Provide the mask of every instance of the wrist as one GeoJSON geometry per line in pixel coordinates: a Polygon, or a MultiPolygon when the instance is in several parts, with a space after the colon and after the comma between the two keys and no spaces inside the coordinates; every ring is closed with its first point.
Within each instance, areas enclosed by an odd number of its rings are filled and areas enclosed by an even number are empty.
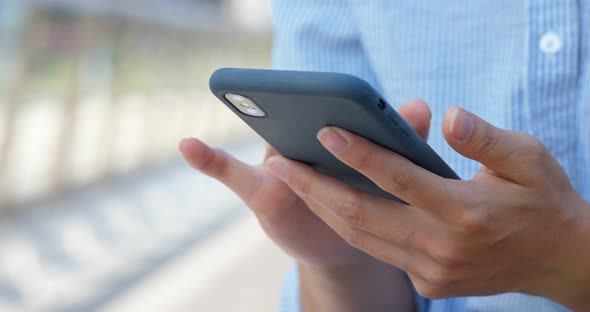
{"type": "Polygon", "coordinates": [[[576,268],[573,274],[576,274],[580,279],[580,293],[575,300],[573,305],[574,311],[590,311],[590,204],[588,203],[578,196],[578,200],[580,203],[580,215],[577,233],[579,233],[579,244],[577,257],[578,259],[576,268]]]}
{"type": "Polygon", "coordinates": [[[590,204],[586,202],[576,194],[571,205],[578,207],[574,222],[571,227],[571,234],[568,239],[563,242],[569,251],[560,255],[562,259],[560,274],[562,278],[560,282],[553,284],[558,286],[557,296],[548,296],[558,302],[569,307],[574,311],[590,311],[590,204]]]}
{"type": "Polygon", "coordinates": [[[326,266],[319,266],[302,262],[298,263],[300,283],[300,298],[303,311],[411,311],[414,305],[413,296],[409,280],[405,277],[405,273],[397,268],[373,258],[368,257],[367,261],[326,266]]]}

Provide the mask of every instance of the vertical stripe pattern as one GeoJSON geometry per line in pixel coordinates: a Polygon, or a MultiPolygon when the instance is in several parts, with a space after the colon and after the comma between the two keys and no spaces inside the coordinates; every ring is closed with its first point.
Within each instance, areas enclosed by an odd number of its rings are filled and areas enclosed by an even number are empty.
{"type": "MultiPolygon", "coordinates": [[[[575,188],[586,200],[590,199],[590,0],[364,0],[274,0],[275,38],[273,67],[281,69],[345,72],[363,78],[372,84],[396,107],[415,97],[421,97],[431,105],[433,116],[430,144],[463,178],[471,178],[481,165],[457,154],[446,144],[441,131],[443,114],[453,105],[460,105],[502,128],[528,132],[539,139],[566,170],[575,188]]],[[[563,307],[546,299],[518,294],[505,294],[496,296],[460,298],[430,301],[419,298],[424,311],[566,311],[563,307]]],[[[282,311],[297,311],[296,283],[287,283],[285,298],[291,297],[291,304],[282,311]]]]}

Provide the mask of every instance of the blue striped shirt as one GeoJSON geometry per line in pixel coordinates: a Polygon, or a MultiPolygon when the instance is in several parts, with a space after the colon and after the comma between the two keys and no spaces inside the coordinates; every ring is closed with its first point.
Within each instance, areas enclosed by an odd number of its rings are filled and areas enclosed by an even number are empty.
{"type": "MultiPolygon", "coordinates": [[[[443,113],[453,105],[460,105],[499,127],[527,132],[540,139],[566,170],[575,188],[585,200],[590,201],[590,51],[590,0],[332,0],[274,0],[275,36],[273,67],[280,69],[344,72],[364,78],[383,94],[394,107],[416,97],[421,97],[431,105],[433,115],[430,145],[464,178],[469,178],[479,169],[480,165],[457,154],[446,144],[441,131],[443,113]]],[[[546,299],[519,294],[502,294],[497,296],[458,298],[432,301],[416,296],[422,311],[565,311],[563,307],[546,299]]],[[[294,271],[286,282],[282,311],[298,311],[297,278],[294,271]]]]}

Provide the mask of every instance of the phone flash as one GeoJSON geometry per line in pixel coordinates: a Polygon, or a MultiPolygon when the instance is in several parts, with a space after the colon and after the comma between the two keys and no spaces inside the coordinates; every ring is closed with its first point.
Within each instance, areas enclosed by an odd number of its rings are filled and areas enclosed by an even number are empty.
{"type": "Polygon", "coordinates": [[[236,102],[242,102],[246,99],[245,98],[239,95],[233,94],[228,94],[228,99],[232,100],[236,102]]]}
{"type": "Polygon", "coordinates": [[[255,117],[262,117],[266,115],[264,111],[250,99],[240,95],[231,93],[226,93],[225,97],[231,104],[241,112],[247,115],[255,117]]]}

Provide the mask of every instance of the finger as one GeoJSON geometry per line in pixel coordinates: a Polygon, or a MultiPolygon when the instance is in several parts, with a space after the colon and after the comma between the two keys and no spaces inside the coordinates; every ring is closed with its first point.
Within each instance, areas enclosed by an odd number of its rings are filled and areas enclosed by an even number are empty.
{"type": "Polygon", "coordinates": [[[404,157],[379,146],[361,137],[342,129],[332,127],[328,127],[321,130],[318,134],[318,138],[323,145],[327,149],[340,160],[369,178],[385,191],[409,203],[421,208],[429,207],[442,209],[441,202],[451,206],[456,202],[450,199],[457,198],[451,181],[440,177],[416,165],[404,157]]]}
{"type": "Polygon", "coordinates": [[[435,262],[430,259],[401,246],[374,235],[361,229],[351,226],[332,214],[328,208],[307,195],[299,194],[308,205],[312,211],[350,245],[380,260],[393,265],[405,271],[420,273],[418,271],[419,267],[435,265],[435,262]]]}
{"type": "Polygon", "coordinates": [[[269,158],[276,155],[279,155],[278,151],[271,146],[267,144],[266,147],[266,151],[265,155],[263,159],[263,163],[264,162],[269,158]]]}
{"type": "Polygon", "coordinates": [[[352,226],[412,249],[425,250],[427,241],[419,239],[427,236],[418,234],[417,229],[423,228],[422,224],[414,210],[410,207],[391,200],[375,196],[318,173],[309,167],[276,155],[268,160],[267,164],[272,173],[282,179],[298,194],[312,199],[324,207],[334,216],[347,225],[352,226]]]}
{"type": "Polygon", "coordinates": [[[466,266],[469,264],[458,263],[448,264],[452,271],[445,267],[441,269],[441,263],[432,257],[427,249],[432,246],[433,233],[416,217],[418,214],[411,207],[366,193],[328,177],[321,175],[309,167],[276,155],[267,162],[269,169],[288,184],[304,201],[317,203],[317,205],[308,205],[314,213],[351,245],[368,253],[377,258],[419,275],[423,275],[438,281],[452,281],[464,278],[466,272],[473,274],[473,267],[468,270],[456,270],[457,265],[466,266]]]}
{"type": "Polygon", "coordinates": [[[407,272],[412,276],[416,277],[423,281],[429,280],[429,285],[434,286],[435,284],[439,287],[448,286],[452,286],[456,289],[463,289],[465,285],[472,285],[466,277],[474,275],[474,268],[467,268],[454,272],[449,272],[444,268],[434,259],[426,254],[388,240],[358,228],[352,227],[333,215],[328,208],[317,202],[313,199],[301,193],[301,197],[315,214],[339,235],[350,245],[380,260],[393,265],[407,272]]]}
{"type": "Polygon", "coordinates": [[[518,182],[527,183],[534,181],[538,178],[535,174],[538,170],[530,166],[535,166],[537,161],[541,161],[548,153],[544,147],[539,141],[527,134],[519,132],[500,129],[460,107],[452,107],[445,115],[443,123],[443,132],[447,141],[451,147],[464,156],[479,162],[502,176],[518,182]]]}
{"type": "Polygon", "coordinates": [[[401,106],[398,110],[399,115],[426,141],[428,137],[430,127],[430,123],[432,114],[427,104],[421,99],[415,99],[408,102],[401,106]]]}
{"type": "Polygon", "coordinates": [[[211,148],[196,138],[189,138],[181,141],[179,149],[186,161],[195,169],[219,181],[228,187],[244,200],[247,201],[255,191],[261,179],[253,167],[238,160],[221,150],[211,148]]]}

